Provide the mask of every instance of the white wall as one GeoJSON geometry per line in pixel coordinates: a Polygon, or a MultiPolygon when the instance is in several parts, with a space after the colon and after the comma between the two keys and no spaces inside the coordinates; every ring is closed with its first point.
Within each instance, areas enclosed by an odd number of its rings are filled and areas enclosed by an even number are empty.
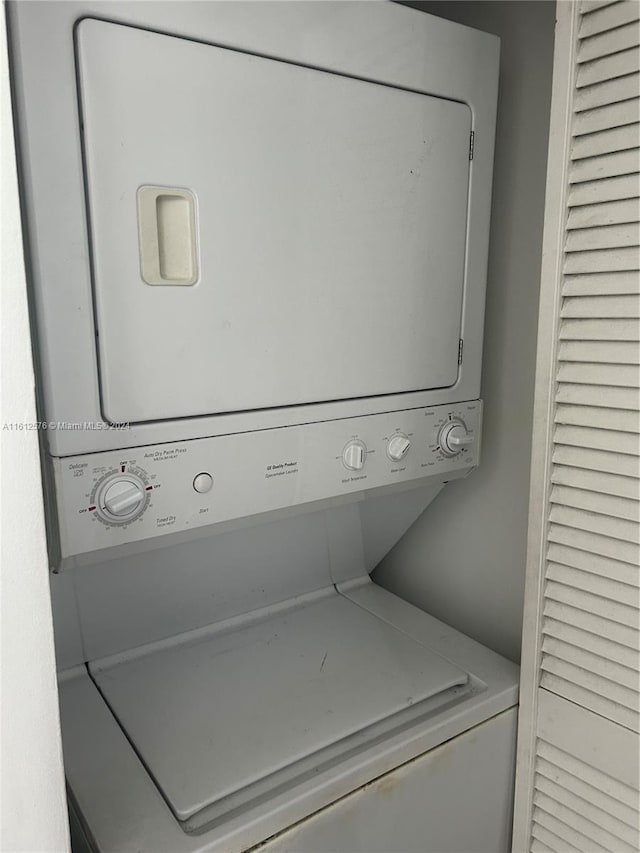
{"type": "Polygon", "coordinates": [[[68,850],[68,831],[58,712],[50,599],[37,435],[36,431],[14,431],[10,424],[36,422],[33,369],[30,344],[14,152],[12,141],[4,10],[0,8],[0,77],[2,144],[0,164],[2,208],[0,222],[1,285],[0,292],[1,376],[0,393],[0,502],[1,557],[0,580],[1,657],[0,662],[0,849],[5,853],[51,853],[68,850]]]}
{"type": "Polygon", "coordinates": [[[505,2],[424,2],[406,4],[499,35],[502,40],[501,67],[482,385],[485,408],[482,465],[468,480],[449,485],[382,563],[375,579],[396,593],[411,600],[434,615],[513,660],[519,660],[526,543],[536,337],[552,65],[555,3],[544,0],[505,2]]]}

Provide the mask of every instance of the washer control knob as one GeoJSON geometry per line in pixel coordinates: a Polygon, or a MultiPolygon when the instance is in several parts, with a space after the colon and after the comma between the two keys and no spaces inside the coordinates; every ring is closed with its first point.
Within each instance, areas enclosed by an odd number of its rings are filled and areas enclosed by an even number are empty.
{"type": "Polygon", "coordinates": [[[465,424],[460,419],[453,419],[442,427],[439,437],[439,446],[443,453],[448,456],[455,456],[466,448],[474,443],[474,437],[468,434],[465,424]]]}
{"type": "Polygon", "coordinates": [[[395,433],[390,439],[387,446],[387,454],[392,461],[400,461],[405,457],[411,446],[411,442],[407,436],[401,433],[395,433]]]}
{"type": "Polygon", "coordinates": [[[134,516],[136,512],[144,503],[145,495],[140,485],[132,479],[120,478],[114,481],[108,486],[103,495],[102,508],[111,516],[119,518],[134,516]]]}
{"type": "Polygon", "coordinates": [[[195,476],[193,483],[193,487],[196,492],[203,494],[209,493],[213,485],[213,478],[208,472],[201,472],[195,476]]]}
{"type": "Polygon", "coordinates": [[[343,461],[346,467],[351,470],[360,470],[363,468],[365,461],[367,452],[366,447],[362,441],[353,441],[348,443],[343,452],[343,461]]]}

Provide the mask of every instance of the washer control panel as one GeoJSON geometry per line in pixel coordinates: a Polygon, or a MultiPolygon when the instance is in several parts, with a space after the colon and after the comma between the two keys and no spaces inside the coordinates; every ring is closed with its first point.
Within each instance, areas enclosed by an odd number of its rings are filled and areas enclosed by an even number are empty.
{"type": "Polygon", "coordinates": [[[186,531],[267,511],[429,477],[459,476],[478,464],[482,403],[477,401],[223,436],[72,457],[54,459],[54,464],[62,559],[180,531],[186,531]]]}

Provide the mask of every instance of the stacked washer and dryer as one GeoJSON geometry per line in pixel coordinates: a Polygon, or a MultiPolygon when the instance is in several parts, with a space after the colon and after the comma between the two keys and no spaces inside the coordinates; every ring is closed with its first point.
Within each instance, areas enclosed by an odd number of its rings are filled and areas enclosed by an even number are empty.
{"type": "Polygon", "coordinates": [[[267,851],[492,851],[508,849],[517,694],[517,667],[371,581],[373,568],[449,481],[466,477],[479,463],[482,411],[479,394],[499,48],[497,38],[387,2],[10,2],[12,70],[42,411],[47,422],[45,472],[64,753],[74,845],[77,850],[201,853],[261,848],[267,851]]]}

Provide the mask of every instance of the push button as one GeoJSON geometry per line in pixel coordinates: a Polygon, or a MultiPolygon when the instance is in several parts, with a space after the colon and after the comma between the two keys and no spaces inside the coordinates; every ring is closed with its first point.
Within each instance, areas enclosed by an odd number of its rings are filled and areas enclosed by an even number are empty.
{"type": "Polygon", "coordinates": [[[213,478],[209,473],[204,472],[197,474],[193,481],[193,487],[195,491],[202,494],[207,493],[210,491],[213,485],[213,478]]]}

